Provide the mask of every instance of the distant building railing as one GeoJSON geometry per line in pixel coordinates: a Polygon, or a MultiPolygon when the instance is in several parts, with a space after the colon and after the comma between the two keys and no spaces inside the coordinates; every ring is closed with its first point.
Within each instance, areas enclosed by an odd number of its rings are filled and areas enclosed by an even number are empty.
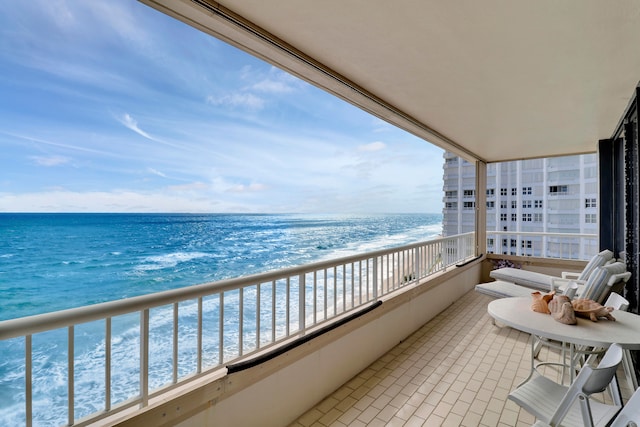
{"type": "MultiPolygon", "coordinates": [[[[0,345],[17,349],[23,354],[21,367],[15,374],[18,378],[11,384],[1,384],[0,395],[25,396],[17,425],[50,424],[86,425],[126,409],[147,406],[150,399],[219,369],[222,373],[225,366],[282,343],[366,306],[389,294],[474,256],[475,234],[468,233],[449,237],[271,272],[198,285],[72,309],[0,322],[0,345]],[[60,393],[52,393],[43,383],[49,375],[56,377],[60,393]],[[52,414],[54,408],[62,408],[62,417],[52,414]]],[[[0,419],[8,419],[3,408],[0,402],[0,419]]]]}
{"type": "Polygon", "coordinates": [[[600,251],[598,234],[559,233],[549,232],[530,232],[496,231],[487,230],[487,252],[495,254],[525,256],[579,260],[588,260],[600,251]]]}

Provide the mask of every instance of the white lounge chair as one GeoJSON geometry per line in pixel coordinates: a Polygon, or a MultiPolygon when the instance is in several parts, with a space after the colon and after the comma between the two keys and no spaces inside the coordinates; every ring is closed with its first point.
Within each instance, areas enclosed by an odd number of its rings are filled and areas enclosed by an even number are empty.
{"type": "Polygon", "coordinates": [[[581,282],[586,282],[591,274],[597,267],[601,267],[608,263],[612,262],[614,254],[609,250],[604,250],[594,256],[580,273],[568,272],[563,272],[560,277],[510,267],[497,269],[490,272],[490,277],[498,281],[508,282],[536,289],[544,292],[548,292],[553,289],[555,279],[572,279],[581,282]]]}

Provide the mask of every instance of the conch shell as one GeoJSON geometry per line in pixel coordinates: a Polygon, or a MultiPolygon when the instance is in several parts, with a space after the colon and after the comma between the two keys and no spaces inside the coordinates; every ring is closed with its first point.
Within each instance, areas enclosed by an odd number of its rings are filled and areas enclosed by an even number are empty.
{"type": "Polygon", "coordinates": [[[550,314],[548,306],[548,302],[552,300],[553,296],[555,295],[555,291],[543,295],[540,291],[536,291],[531,293],[533,302],[532,300],[531,308],[534,312],[538,312],[546,314],[550,314]]]}
{"type": "Polygon", "coordinates": [[[570,298],[565,295],[555,295],[552,300],[548,303],[548,307],[551,313],[551,316],[556,320],[561,323],[571,325],[577,324],[577,320],[575,314],[570,298]]]}
{"type": "Polygon", "coordinates": [[[599,318],[604,318],[615,321],[616,320],[610,313],[615,309],[612,307],[605,307],[595,301],[588,299],[577,299],[572,301],[572,305],[576,315],[579,316],[588,318],[593,321],[597,322],[599,318]]]}

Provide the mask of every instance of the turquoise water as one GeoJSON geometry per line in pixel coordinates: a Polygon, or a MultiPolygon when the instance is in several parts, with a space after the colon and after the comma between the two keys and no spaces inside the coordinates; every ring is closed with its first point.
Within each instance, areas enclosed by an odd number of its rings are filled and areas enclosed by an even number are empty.
{"type": "MultiPolygon", "coordinates": [[[[431,239],[440,234],[442,218],[440,214],[348,215],[138,214],[0,214],[0,320],[26,316],[113,300],[185,286],[283,268],[431,239]]],[[[66,359],[58,349],[67,346],[64,330],[34,336],[34,425],[60,425],[66,423],[66,359]]],[[[93,324],[76,329],[76,416],[87,415],[101,408],[93,403],[104,401],[95,379],[103,377],[104,343],[91,340],[93,324]]],[[[23,339],[0,342],[0,426],[24,425],[24,380],[23,339]]],[[[125,352],[113,355],[115,375],[136,375],[137,362],[125,352]]],[[[135,341],[135,332],[126,321],[114,325],[114,341],[135,341]]],[[[136,390],[115,389],[114,402],[134,394],[136,390]]],[[[155,372],[169,372],[167,361],[159,358],[155,372]]],[[[165,338],[160,336],[151,344],[161,349],[165,338]]],[[[149,380],[162,384],[162,378],[149,380]]]]}

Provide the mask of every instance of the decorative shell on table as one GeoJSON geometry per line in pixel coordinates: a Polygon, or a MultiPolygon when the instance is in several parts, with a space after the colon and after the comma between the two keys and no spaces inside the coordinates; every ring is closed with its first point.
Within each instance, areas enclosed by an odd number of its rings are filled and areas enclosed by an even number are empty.
{"type": "Polygon", "coordinates": [[[593,321],[597,322],[599,318],[604,318],[615,321],[616,320],[610,313],[615,309],[612,307],[607,307],[603,306],[595,301],[588,299],[576,299],[571,302],[576,315],[582,317],[588,318],[593,321]]]}
{"type": "Polygon", "coordinates": [[[543,295],[540,291],[536,291],[531,293],[532,299],[531,309],[535,312],[547,314],[551,314],[548,307],[548,302],[552,300],[553,296],[555,295],[555,291],[543,295]]]}
{"type": "Polygon", "coordinates": [[[565,295],[555,295],[552,300],[548,303],[548,307],[551,313],[551,316],[556,320],[561,323],[571,325],[577,324],[577,322],[574,309],[571,303],[570,298],[565,295]]]}

